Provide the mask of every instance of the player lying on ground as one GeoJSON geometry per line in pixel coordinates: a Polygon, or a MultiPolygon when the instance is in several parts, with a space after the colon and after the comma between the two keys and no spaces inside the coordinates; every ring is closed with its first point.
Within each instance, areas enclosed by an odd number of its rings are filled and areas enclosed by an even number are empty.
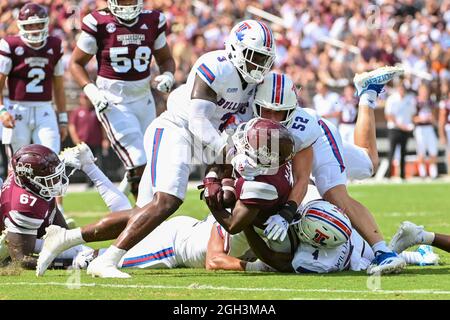
{"type": "Polygon", "coordinates": [[[401,225],[392,239],[389,245],[392,250],[398,253],[402,252],[406,249],[412,246],[421,244],[434,246],[450,253],[450,235],[447,235],[426,231],[423,226],[418,226],[411,222],[405,220],[401,225]]]}
{"type": "MultiPolygon", "coordinates": [[[[293,222],[291,226],[300,240],[299,244],[294,252],[279,252],[270,248],[266,243],[255,231],[253,226],[246,228],[244,232],[251,248],[258,258],[276,270],[282,272],[311,273],[322,273],[337,272],[347,270],[358,271],[367,269],[375,258],[375,254],[369,245],[351,225],[350,220],[340,209],[328,202],[320,199],[320,195],[315,187],[311,186],[306,197],[316,199],[308,202],[302,206],[299,219],[293,222]]],[[[428,248],[423,247],[417,252],[404,252],[400,255],[408,264],[421,265],[430,265],[437,264],[439,257],[428,248]]]]}
{"type": "MultiPolygon", "coordinates": [[[[187,83],[179,87],[171,93],[168,99],[168,110],[152,122],[146,131],[144,145],[153,147],[147,149],[147,163],[139,189],[139,195],[136,203],[137,207],[129,212],[121,212],[125,226],[120,222],[118,229],[124,230],[119,234],[111,232],[111,228],[100,231],[102,237],[107,235],[109,239],[116,239],[115,243],[102,255],[93,261],[89,266],[87,272],[95,276],[124,278],[130,276],[116,268],[125,253],[145,237],[179,208],[185,197],[190,170],[195,160],[203,163],[213,160],[217,155],[221,155],[227,144],[228,135],[220,135],[231,117],[241,111],[245,114],[256,86],[270,69],[275,57],[275,44],[271,30],[264,23],[252,20],[247,20],[236,25],[231,31],[226,43],[226,50],[219,50],[206,53],[197,60],[188,77],[187,83]],[[209,149],[214,157],[206,157],[208,153],[204,149],[209,149]],[[197,150],[193,156],[192,149],[197,150]]],[[[54,258],[41,253],[38,274],[45,272],[47,261],[54,258]]],[[[74,238],[75,242],[83,240],[79,232],[74,238]]],[[[48,252],[55,251],[50,247],[48,252]]]]}
{"type": "MultiPolygon", "coordinates": [[[[298,237],[302,242],[296,241],[297,247],[283,249],[278,242],[270,241],[264,242],[259,235],[262,231],[252,233],[248,238],[256,242],[255,246],[260,257],[267,261],[270,267],[261,261],[249,262],[238,259],[251,249],[243,232],[231,236],[210,214],[202,221],[186,216],[178,216],[164,222],[128,252],[119,263],[120,268],[148,268],[157,269],[186,267],[213,270],[257,271],[308,272],[324,273],[348,270],[365,270],[374,257],[373,251],[355,230],[351,229],[350,221],[334,206],[323,200],[308,201],[302,210],[302,219],[291,225],[290,236],[298,237]],[[321,237],[315,237],[317,230],[320,232],[321,237]],[[261,245],[257,241],[263,241],[261,245]]],[[[437,264],[438,256],[423,247],[417,252],[405,252],[400,255],[410,264],[422,265],[437,264]]],[[[86,268],[92,259],[103,253],[105,249],[96,250],[91,249],[80,252],[74,260],[74,268],[86,268]]],[[[311,186],[305,199],[316,199],[320,197],[315,187],[311,186]]],[[[53,225],[51,228],[60,228],[53,225]]]]}
{"type": "MultiPolygon", "coordinates": [[[[387,247],[380,231],[372,215],[368,209],[349,195],[346,186],[347,176],[353,179],[363,179],[372,176],[379,163],[376,142],[374,109],[377,97],[386,83],[396,76],[404,71],[398,67],[384,67],[371,72],[356,75],[354,81],[359,97],[359,110],[357,122],[355,129],[355,145],[347,143],[343,144],[337,128],[325,119],[318,117],[313,110],[304,108],[308,113],[315,116],[322,129],[321,137],[313,144],[312,174],[321,196],[326,200],[334,204],[345,211],[354,226],[369,243],[376,254],[372,265],[367,269],[367,273],[384,273],[397,272],[405,267],[406,263],[387,247]]],[[[277,91],[276,82],[277,74],[269,74],[257,91],[254,102],[254,108],[257,116],[285,122],[295,139],[301,139],[307,130],[310,121],[300,116],[291,115],[300,108],[287,102],[296,99],[285,97],[282,103],[272,100],[277,91]]],[[[275,216],[266,231],[278,235],[280,231],[273,233],[273,229],[286,229],[287,223],[282,220],[286,217],[275,216]]],[[[255,167],[250,166],[250,162],[243,158],[240,173],[247,177],[255,172],[255,167]]],[[[293,91],[285,89],[284,95],[295,95],[293,91]]],[[[285,235],[285,230],[280,232],[285,235]]]]}
{"type": "MultiPolygon", "coordinates": [[[[1,236],[3,241],[0,245],[0,262],[9,256],[15,262],[20,262],[23,267],[29,269],[35,269],[37,261],[31,254],[39,252],[42,244],[41,238],[49,225],[56,225],[67,229],[64,219],[55,204],[55,196],[64,196],[69,182],[65,169],[65,165],[73,166],[83,170],[93,182],[110,210],[121,210],[131,208],[127,198],[115,188],[111,182],[94,163],[94,158],[87,145],[81,144],[74,148],[66,149],[61,156],[62,160],[51,150],[41,145],[32,144],[21,148],[14,154],[11,162],[12,170],[2,187],[1,202],[1,230],[6,229],[6,235],[1,236]]],[[[70,253],[64,253],[62,257],[67,258],[73,257],[81,248],[76,248],[70,253]]]]}

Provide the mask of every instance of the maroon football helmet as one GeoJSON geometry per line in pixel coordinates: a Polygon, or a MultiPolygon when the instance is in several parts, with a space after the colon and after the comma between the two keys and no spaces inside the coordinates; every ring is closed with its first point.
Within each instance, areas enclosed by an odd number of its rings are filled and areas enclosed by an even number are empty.
{"type": "Polygon", "coordinates": [[[41,197],[46,199],[64,195],[67,189],[69,181],[65,173],[65,164],[61,161],[56,153],[44,146],[37,144],[32,144],[23,147],[16,151],[11,159],[11,163],[16,183],[20,186],[28,190],[41,197]]]}
{"type": "Polygon", "coordinates": [[[17,22],[19,30],[19,33],[23,40],[29,43],[39,43],[44,41],[48,36],[49,16],[46,8],[40,5],[33,3],[26,3],[21,9],[19,13],[17,22]],[[33,24],[40,24],[43,26],[40,28],[30,30],[27,26],[33,24]]]}
{"type": "Polygon", "coordinates": [[[288,129],[278,122],[269,119],[255,118],[247,122],[239,125],[233,137],[233,141],[238,152],[245,154],[254,160],[260,168],[271,169],[276,169],[290,161],[294,154],[294,140],[288,129]]]}

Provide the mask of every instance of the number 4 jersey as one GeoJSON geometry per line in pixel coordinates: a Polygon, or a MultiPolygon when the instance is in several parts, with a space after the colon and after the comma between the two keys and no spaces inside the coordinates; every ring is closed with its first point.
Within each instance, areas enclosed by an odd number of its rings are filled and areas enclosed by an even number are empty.
{"type": "Polygon", "coordinates": [[[106,8],[92,12],[82,19],[82,32],[77,43],[77,47],[87,54],[96,55],[98,67],[97,87],[105,90],[109,100],[114,103],[127,103],[138,100],[143,96],[148,95],[150,88],[150,64],[153,51],[163,48],[166,44],[165,32],[166,28],[166,20],[164,15],[158,11],[143,10],[132,25],[121,24],[106,8]]]}
{"type": "Polygon", "coordinates": [[[34,48],[25,43],[20,36],[8,36],[0,41],[0,73],[8,76],[9,99],[13,101],[32,101],[47,102],[52,100],[52,80],[53,76],[61,76],[65,73],[61,58],[63,54],[60,38],[49,36],[41,47],[34,48]]]}

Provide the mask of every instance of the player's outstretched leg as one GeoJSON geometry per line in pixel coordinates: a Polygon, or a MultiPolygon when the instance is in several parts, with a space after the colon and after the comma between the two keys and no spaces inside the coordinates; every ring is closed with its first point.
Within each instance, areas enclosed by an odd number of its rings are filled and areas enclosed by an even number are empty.
{"type": "Polygon", "coordinates": [[[396,66],[385,66],[366,73],[356,74],[353,80],[355,86],[359,97],[358,114],[354,135],[354,141],[356,145],[364,149],[367,153],[373,165],[373,173],[377,170],[379,163],[378,153],[376,141],[376,129],[374,109],[376,106],[376,101],[378,96],[383,89],[384,85],[390,81],[396,76],[402,75],[404,71],[402,67],[396,66]]]}

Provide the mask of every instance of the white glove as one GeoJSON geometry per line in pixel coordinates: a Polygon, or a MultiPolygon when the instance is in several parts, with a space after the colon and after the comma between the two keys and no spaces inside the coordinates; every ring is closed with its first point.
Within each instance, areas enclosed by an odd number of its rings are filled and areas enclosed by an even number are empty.
{"type": "Polygon", "coordinates": [[[89,99],[92,103],[93,104],[97,114],[99,114],[103,112],[108,108],[109,104],[109,103],[107,99],[103,93],[99,90],[97,86],[92,83],[88,83],[83,89],[84,92],[89,99]]]}
{"type": "Polygon", "coordinates": [[[72,268],[75,269],[86,269],[89,264],[94,258],[94,256],[95,250],[88,247],[86,247],[86,248],[78,253],[75,257],[72,262],[72,268]]]}
{"type": "Polygon", "coordinates": [[[171,72],[167,71],[162,74],[156,77],[155,78],[155,82],[157,82],[158,83],[156,87],[158,91],[166,93],[170,92],[171,89],[175,81],[174,76],[171,72]]]}
{"type": "Polygon", "coordinates": [[[246,180],[253,181],[256,176],[261,175],[261,171],[258,167],[254,160],[247,156],[248,155],[241,154],[237,154],[231,161],[231,163],[234,169],[246,180]]]}
{"type": "Polygon", "coordinates": [[[270,240],[276,241],[278,238],[281,243],[285,238],[286,238],[289,225],[288,221],[286,221],[283,217],[278,214],[269,217],[267,221],[263,224],[267,226],[264,231],[264,235],[270,240]]]}

